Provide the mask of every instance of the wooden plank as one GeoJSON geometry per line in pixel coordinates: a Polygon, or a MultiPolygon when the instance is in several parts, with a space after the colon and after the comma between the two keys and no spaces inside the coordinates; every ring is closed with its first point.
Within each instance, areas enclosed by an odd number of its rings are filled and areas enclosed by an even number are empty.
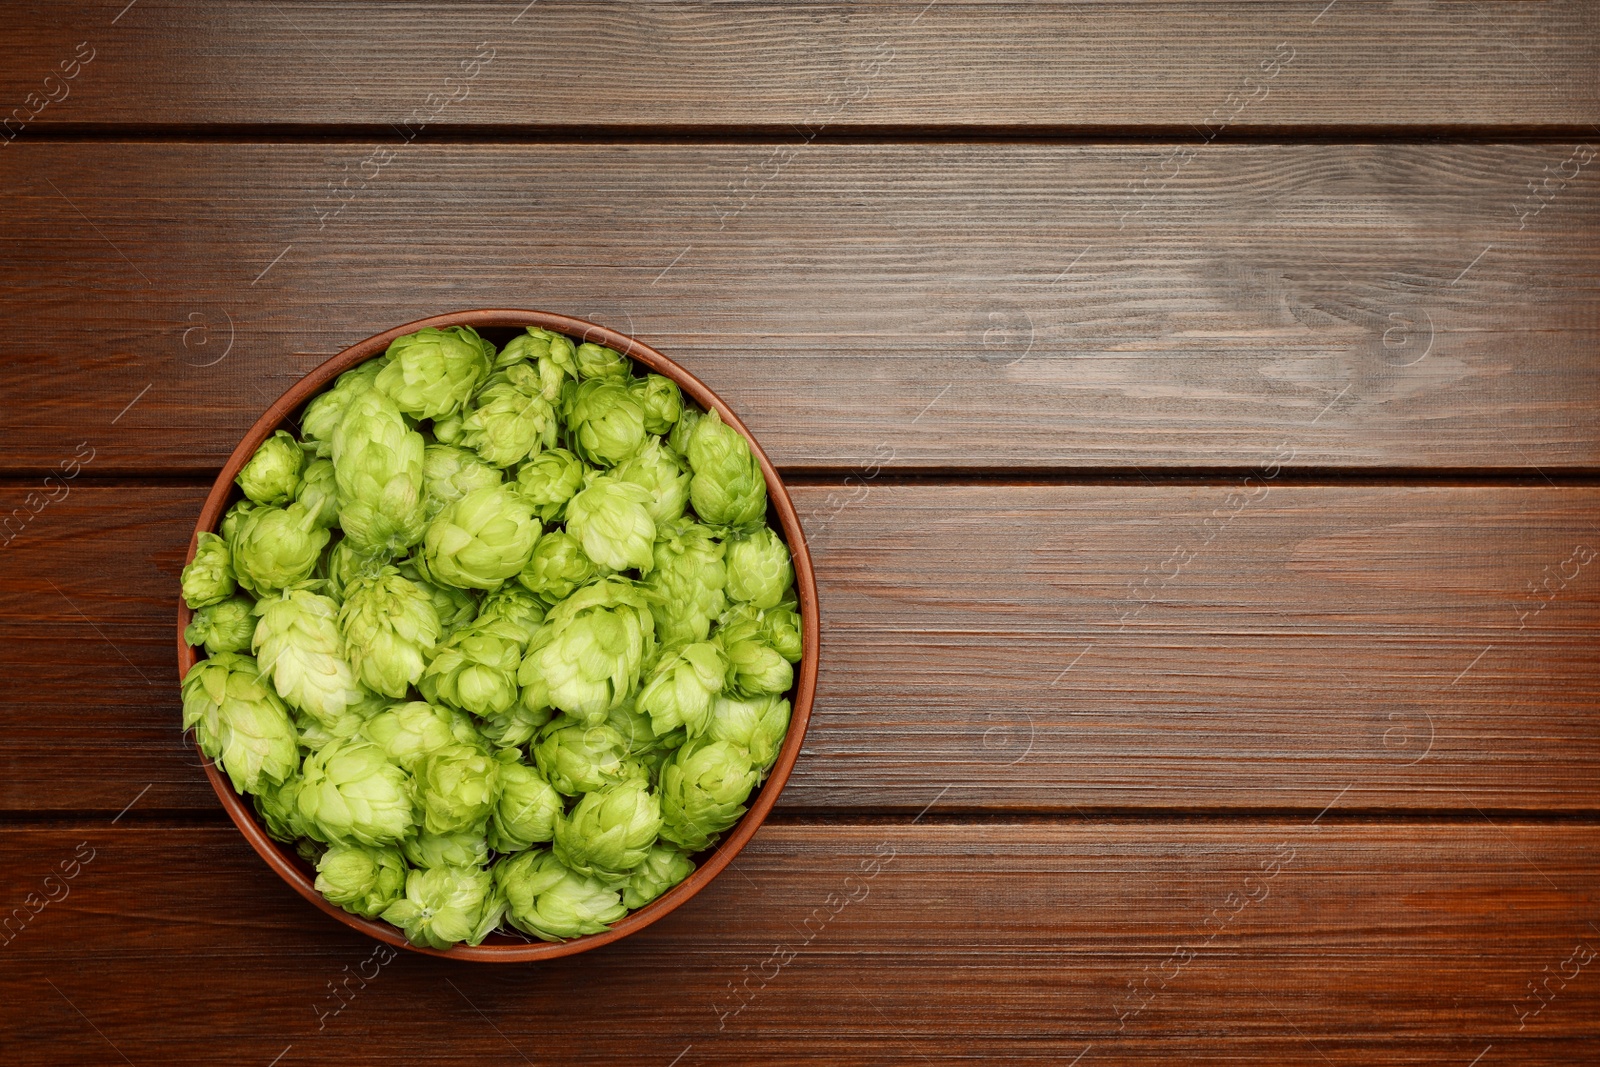
{"type": "Polygon", "coordinates": [[[116,1062],[152,1063],[497,1062],[609,1064],[1009,1062],[1091,1063],[1466,1064],[1492,1044],[1492,1063],[1577,1064],[1600,1056],[1592,886],[1600,845],[1595,827],[1473,822],[1374,825],[1119,823],[772,825],[699,897],[654,926],[608,949],[528,967],[465,966],[403,953],[381,966],[370,943],[317,912],[279,883],[230,827],[68,826],[0,836],[2,899],[18,907],[64,861],[93,856],[8,945],[0,985],[9,1063],[116,1062]],[[343,999],[329,989],[352,975],[343,999]]]}
{"type": "MultiPolygon", "coordinates": [[[[1600,807],[1600,666],[1592,652],[1600,608],[1594,488],[1290,486],[934,486],[800,487],[794,495],[813,544],[825,630],[818,700],[806,748],[781,802],[785,811],[918,811],[937,796],[945,809],[1072,813],[1084,810],[1310,811],[1327,807],[1383,811],[1594,811],[1600,807]]],[[[149,786],[143,807],[211,809],[215,803],[179,737],[172,620],[177,575],[202,489],[82,487],[40,513],[4,552],[7,578],[0,590],[0,663],[11,683],[0,697],[0,810],[118,810],[149,786]],[[90,760],[94,774],[61,774],[65,754],[90,760]]]]}
{"type": "Polygon", "coordinates": [[[1245,466],[1593,468],[1600,463],[1600,366],[1592,357],[1600,314],[1600,194],[1587,169],[1544,201],[1527,192],[1528,179],[1580,166],[1583,149],[1546,145],[1214,146],[1157,181],[1168,147],[971,144],[814,146],[748,192],[728,188],[763,145],[412,146],[319,231],[325,181],[365,158],[370,145],[19,144],[0,156],[0,181],[13,190],[0,278],[26,328],[4,334],[0,451],[9,470],[50,469],[87,439],[99,471],[215,470],[255,416],[300,375],[348,343],[423,315],[470,306],[536,306],[589,316],[648,340],[701,376],[739,410],[780,465],[845,468],[1245,466]]]}
{"type": "Polygon", "coordinates": [[[1552,126],[1592,123],[1600,91],[1594,76],[1600,25],[1585,2],[1383,5],[1305,0],[1103,3],[661,3],[632,5],[556,2],[358,4],[138,2],[48,4],[35,0],[14,5],[9,30],[15,56],[0,78],[1,97],[34,125],[137,123],[171,129],[198,124],[280,124],[428,122],[431,128],[750,125],[844,129],[877,125],[1126,131],[1138,127],[1186,130],[1212,119],[1231,129],[1552,126]],[[77,73],[63,85],[43,80],[57,70],[77,73]],[[86,66],[59,66],[78,55],[92,57],[86,66]]]}
{"type": "Polygon", "coordinates": [[[912,811],[945,784],[958,807],[1061,810],[1066,807],[1320,808],[1348,787],[1347,805],[1378,808],[1591,808],[1599,738],[1600,676],[1590,650],[1600,611],[1594,490],[1286,486],[1248,485],[1140,487],[868,487],[869,497],[820,525],[813,550],[826,617],[822,724],[809,744],[816,762],[789,801],[827,806],[830,794],[912,811]]]}

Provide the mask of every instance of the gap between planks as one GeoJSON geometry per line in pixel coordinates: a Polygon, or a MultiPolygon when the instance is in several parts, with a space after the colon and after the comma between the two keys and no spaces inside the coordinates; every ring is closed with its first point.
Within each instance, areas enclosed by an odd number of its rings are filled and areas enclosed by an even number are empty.
{"type": "MultiPolygon", "coordinates": [[[[1067,827],[1080,824],[1141,826],[1163,825],[1186,826],[1229,825],[1247,829],[1305,825],[1310,820],[1320,825],[1406,827],[1484,824],[1503,828],[1559,826],[1600,827],[1600,810],[1549,811],[1537,809],[1411,809],[1396,811],[1355,806],[1315,811],[1310,808],[1189,810],[1185,809],[1102,809],[1078,807],[1049,812],[998,811],[971,807],[920,812],[909,809],[837,813],[802,809],[775,810],[764,821],[763,826],[893,827],[897,826],[952,827],[1032,825],[1067,827]]],[[[106,825],[120,814],[108,810],[83,809],[0,813],[0,833],[55,830],[106,825]]],[[[233,825],[225,812],[170,809],[124,812],[115,825],[135,831],[192,828],[218,828],[233,825]]]]}
{"type": "MultiPolygon", "coordinates": [[[[860,465],[780,465],[776,468],[787,486],[822,486],[853,484],[864,479],[880,486],[920,485],[1045,486],[1227,486],[1261,474],[1260,465],[1181,468],[1159,467],[1055,467],[1018,469],[1002,467],[872,467],[860,465]],[[869,477],[862,471],[875,469],[869,477]]],[[[1349,468],[1309,466],[1281,468],[1271,480],[1275,486],[1320,487],[1355,486],[1386,487],[1600,487],[1600,468],[1421,468],[1391,467],[1349,468]]],[[[121,471],[83,471],[74,482],[81,487],[128,488],[210,488],[221,469],[209,467],[170,471],[132,469],[121,471]]],[[[0,489],[31,489],[54,469],[0,469],[0,489]]]]}
{"type": "MultiPolygon", "coordinates": [[[[803,140],[807,145],[852,144],[1036,143],[1096,145],[1186,143],[1203,141],[1193,124],[1152,125],[1132,129],[1123,125],[1019,125],[965,124],[835,126],[808,132],[798,124],[778,123],[736,126],[679,124],[603,125],[480,124],[430,127],[425,139],[430,143],[459,145],[654,144],[758,145],[803,140]]],[[[1293,125],[1234,127],[1207,143],[1211,146],[1325,144],[1524,144],[1563,143],[1592,136],[1596,127],[1583,123],[1456,124],[1440,123],[1424,125],[1293,125]]],[[[138,124],[58,122],[29,128],[28,141],[67,143],[143,143],[300,144],[387,141],[397,137],[393,126],[382,123],[296,123],[138,124]]]]}

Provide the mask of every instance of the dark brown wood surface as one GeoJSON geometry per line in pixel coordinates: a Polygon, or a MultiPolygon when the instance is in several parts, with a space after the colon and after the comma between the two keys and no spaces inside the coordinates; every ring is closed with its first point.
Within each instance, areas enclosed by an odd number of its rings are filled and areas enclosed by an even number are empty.
{"type": "Polygon", "coordinates": [[[536,307],[587,315],[666,350],[738,409],[777,463],[789,469],[1258,467],[1283,454],[1292,466],[1594,469],[1600,465],[1599,252],[1600,187],[1583,171],[1536,214],[1525,185],[1573,157],[1572,144],[1211,145],[1181,164],[1172,154],[1195,146],[960,143],[815,145],[745,193],[728,189],[771,145],[410,145],[359,190],[371,144],[27,144],[0,151],[0,182],[13,191],[0,276],[36,327],[0,337],[11,371],[0,385],[0,443],[14,465],[48,470],[87,438],[99,472],[213,472],[268,403],[308,370],[347,345],[404,321],[462,307],[536,307]],[[349,176],[349,206],[333,217],[325,183],[349,176]],[[87,324],[93,343],[62,343],[87,324]]]}
{"type": "Polygon", "coordinates": [[[65,861],[78,872],[3,948],[13,1017],[7,1052],[28,1062],[239,1063],[519,1063],[835,1063],[931,1062],[1142,1063],[1465,1064],[1491,1044],[1503,1063],[1582,1063],[1600,1006],[1592,872],[1600,857],[1596,828],[1484,820],[1366,825],[1311,819],[1220,825],[1153,820],[960,824],[929,815],[917,824],[769,824],[721,878],[685,907],[636,936],[586,955],[519,967],[472,966],[388,953],[315,911],[272,878],[231,828],[90,822],[7,834],[0,889],[20,898],[65,861]],[[1542,1000],[1527,991],[1553,975],[1542,1000]],[[186,888],[181,910],[162,905],[186,888]]]}
{"type": "Polygon", "coordinates": [[[1600,1060],[1600,360],[1598,9],[1580,0],[1529,2],[660,3],[109,3],[9,6],[0,93],[0,679],[0,1055],[8,1064],[111,1063],[803,1063],[1592,1064],[1600,1060]],[[742,414],[793,485],[817,568],[825,630],[814,724],[774,819],[706,892],[656,926],[605,949],[539,966],[486,969],[403,954],[391,960],[293,895],[225,822],[178,728],[172,620],[185,545],[210,479],[253,418],[304,372],[354,340],[429,313],[491,304],[572,312],[640,336],[704,378],[742,414]]]}
{"type": "MultiPolygon", "coordinates": [[[[1237,484],[1064,486],[810,485],[793,489],[819,573],[825,644],[813,732],[780,804],[784,811],[915,812],[943,788],[945,807],[963,811],[1318,810],[1348,787],[1343,806],[1374,811],[1592,811],[1600,807],[1600,663],[1592,644],[1600,613],[1593,526],[1600,490],[1589,488],[1314,486],[1265,483],[1246,489],[1237,484]]],[[[0,698],[0,811],[115,810],[148,785],[144,808],[215,811],[215,800],[176,728],[171,592],[204,491],[196,488],[83,486],[41,513],[5,551],[15,576],[0,593],[0,662],[17,680],[0,698]],[[62,750],[94,754],[96,774],[60,776],[62,750]]],[[[21,505],[23,492],[5,489],[0,504],[21,505]]]]}
{"type": "Polygon", "coordinates": [[[606,127],[643,132],[712,125],[824,131],[877,126],[1075,128],[1119,134],[1140,127],[1187,130],[1215,113],[1235,129],[1441,127],[1540,129],[1584,128],[1596,118],[1600,25],[1586,0],[1388,3],[1360,0],[1228,0],[1200,4],[1158,0],[1063,4],[1027,2],[653,2],[347,3],[153,0],[58,3],[29,0],[9,5],[12,60],[0,77],[0,93],[19,102],[84,41],[91,58],[63,98],[40,111],[37,127],[124,124],[137,127],[390,124],[422,108],[438,127],[606,127]]]}

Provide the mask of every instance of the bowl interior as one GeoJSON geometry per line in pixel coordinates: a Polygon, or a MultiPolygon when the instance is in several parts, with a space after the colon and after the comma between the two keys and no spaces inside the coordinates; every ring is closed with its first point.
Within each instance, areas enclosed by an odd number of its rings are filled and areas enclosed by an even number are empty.
{"type": "MultiPolygon", "coordinates": [[[[791,720],[782,748],[767,779],[750,798],[747,812],[714,848],[696,856],[696,869],[687,879],[656,900],[619,920],[602,933],[551,944],[496,932],[478,947],[461,945],[442,951],[411,946],[396,927],[350,914],[325,900],[314,888],[315,871],[292,848],[269,838],[249,802],[235,792],[224,774],[201,753],[205,773],[232,820],[263,859],[300,894],[330,916],[381,941],[423,953],[473,961],[512,962],[561,956],[600,947],[645,927],[680,906],[713,879],[749,841],[774,804],[800,751],[814,698],[820,629],[813,570],[797,512],[775,469],[747,428],[719,397],[687,371],[651,347],[601,325],[557,314],[537,311],[481,309],[436,316],[397,327],[353,345],[306,375],[259,418],[227,461],[204,504],[194,533],[214,532],[228,506],[242,495],[233,479],[263,441],[279,428],[297,431],[303,406],[342,372],[385,351],[393,339],[426,327],[471,326],[500,347],[527,326],[538,326],[613,348],[675,381],[703,410],[713,410],[746,437],[765,474],[769,497],[769,521],[774,518],[793,555],[796,593],[802,618],[803,656],[795,671],[791,720]]],[[[180,679],[200,656],[182,638],[192,614],[180,597],[178,615],[178,663],[180,679]]],[[[192,536],[187,559],[192,560],[197,542],[192,536]]]]}

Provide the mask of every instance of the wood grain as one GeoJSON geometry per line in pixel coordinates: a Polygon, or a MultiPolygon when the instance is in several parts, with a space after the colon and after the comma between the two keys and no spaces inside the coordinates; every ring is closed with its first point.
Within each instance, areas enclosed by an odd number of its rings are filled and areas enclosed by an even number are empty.
{"type": "Polygon", "coordinates": [[[167,1063],[981,1064],[1586,1065],[1600,1061],[1600,825],[1600,529],[1600,252],[1596,251],[1600,9],[1584,0],[1467,3],[1340,0],[575,3],[27,1],[8,5],[0,97],[0,307],[0,845],[0,1029],[6,1064],[167,1063]],[[818,571],[825,632],[816,717],[774,823],[691,905],[622,944],[538,967],[467,967],[403,953],[369,980],[373,946],[296,898],[224,822],[178,726],[172,619],[177,576],[205,484],[257,414],[319,361],[360,338],[431,312],[496,305],[577,313],[652,342],[721,392],[792,478],[818,571]]]}
{"type": "Polygon", "coordinates": [[[1573,157],[1571,146],[1260,146],[1207,149],[1149,191],[1131,188],[1161,171],[1166,146],[820,145],[797,155],[745,199],[727,188],[767,147],[652,145],[412,146],[319,232],[322,183],[366,157],[371,145],[18,145],[0,156],[0,182],[13,191],[0,275],[8,306],[31,326],[0,337],[3,463],[12,471],[50,469],[87,439],[100,472],[214,470],[260,411],[310,368],[352,342],[421,315],[472,306],[532,307],[576,313],[637,335],[686,365],[740,412],[779,465],[845,468],[1256,466],[1283,451],[1294,465],[1593,469],[1600,462],[1599,247],[1587,237],[1600,212],[1600,188],[1583,173],[1518,230],[1526,180],[1573,157]]]}
{"type": "MultiPolygon", "coordinates": [[[[779,806],[788,812],[918,811],[938,794],[946,810],[1058,812],[1093,810],[1318,811],[1336,799],[1343,810],[1593,811],[1600,807],[1600,674],[1591,637],[1600,620],[1600,537],[1592,526],[1600,489],[1290,486],[1267,481],[1250,486],[800,486],[794,493],[817,565],[824,634],[817,706],[805,750],[779,806]]],[[[82,486],[45,510],[3,551],[7,578],[0,590],[0,663],[14,681],[0,697],[0,810],[119,809],[149,785],[144,807],[213,809],[216,804],[179,735],[172,623],[177,576],[203,490],[82,486]],[[65,753],[94,760],[94,775],[60,774],[65,753]]]]}
{"type": "Polygon", "coordinates": [[[0,101],[21,106],[84,40],[94,57],[32,124],[133,124],[171,130],[199,124],[389,124],[421,108],[445,128],[795,126],[837,130],[879,126],[983,127],[1124,132],[1142,127],[1186,130],[1214,114],[1232,117],[1231,129],[1557,126],[1593,123],[1600,92],[1592,72],[1600,55],[1594,8],[1580,0],[1533,3],[1328,4],[1306,0],[1090,3],[691,3],[615,4],[509,0],[503,3],[190,3],[155,0],[49,4],[33,0],[8,8],[12,60],[0,77],[0,101]],[[489,61],[466,69],[459,64],[479,54],[489,61]]]}
{"type": "Polygon", "coordinates": [[[97,823],[8,833],[0,842],[0,893],[15,906],[73,855],[93,857],[11,941],[0,981],[9,1062],[259,1063],[386,1062],[732,1063],[1070,1062],[1132,1063],[1465,1064],[1492,1043],[1497,1063],[1576,1064],[1600,1055],[1592,874],[1600,853],[1596,828],[1469,821],[1368,826],[1302,821],[1273,825],[1071,822],[940,824],[935,815],[917,825],[766,825],[732,867],[687,907],[615,947],[531,967],[470,967],[404,953],[379,969],[370,943],[319,914],[272,878],[231,827],[165,828],[97,823]],[[1550,975],[1548,1005],[1533,1016],[1528,988],[1550,975]],[[352,976],[343,1002],[328,990],[352,976]]]}

